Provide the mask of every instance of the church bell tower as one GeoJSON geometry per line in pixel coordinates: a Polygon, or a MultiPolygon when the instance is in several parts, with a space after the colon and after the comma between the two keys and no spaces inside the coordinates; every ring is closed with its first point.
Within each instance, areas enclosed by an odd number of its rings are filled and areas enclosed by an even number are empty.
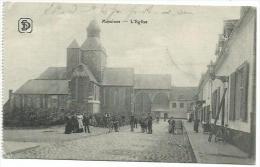
{"type": "Polygon", "coordinates": [[[104,69],[106,65],[106,56],[107,58],[106,52],[104,48],[101,43],[100,37],[100,33],[101,31],[99,26],[96,20],[92,20],[87,28],[87,38],[80,48],[82,52],[82,63],[86,64],[88,66],[98,82],[101,82],[103,78],[104,69]]]}

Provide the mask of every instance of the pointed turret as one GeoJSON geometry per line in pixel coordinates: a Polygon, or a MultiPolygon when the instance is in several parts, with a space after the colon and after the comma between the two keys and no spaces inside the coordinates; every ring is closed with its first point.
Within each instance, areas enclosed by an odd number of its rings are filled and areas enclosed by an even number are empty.
{"type": "Polygon", "coordinates": [[[70,44],[67,49],[67,74],[68,80],[71,76],[71,75],[73,68],[75,68],[81,61],[80,52],[81,54],[79,46],[76,40],[74,39],[70,44]]]}
{"type": "Polygon", "coordinates": [[[71,48],[79,48],[79,46],[76,40],[74,39],[68,47],[68,49],[71,48]]]}

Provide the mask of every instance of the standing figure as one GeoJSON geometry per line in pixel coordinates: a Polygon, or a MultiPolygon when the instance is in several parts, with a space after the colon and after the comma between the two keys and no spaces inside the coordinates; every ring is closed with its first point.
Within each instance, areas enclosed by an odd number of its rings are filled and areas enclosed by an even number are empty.
{"type": "Polygon", "coordinates": [[[144,132],[148,132],[148,117],[145,117],[144,120],[144,132]]]}
{"type": "Polygon", "coordinates": [[[90,117],[85,113],[83,117],[83,120],[84,130],[86,134],[87,132],[90,133],[89,124],[90,126],[90,117]]]}
{"type": "Polygon", "coordinates": [[[148,134],[152,134],[152,116],[149,114],[147,118],[147,124],[148,130],[148,134]]]}
{"type": "Polygon", "coordinates": [[[108,118],[107,121],[107,126],[109,131],[108,132],[108,133],[112,132],[113,128],[113,120],[110,118],[108,118]]]}
{"type": "Polygon", "coordinates": [[[65,119],[66,122],[65,131],[64,133],[66,134],[70,134],[71,133],[73,129],[72,125],[72,121],[70,117],[68,116],[66,116],[65,119]]]}
{"type": "Polygon", "coordinates": [[[175,121],[172,116],[168,121],[169,125],[169,133],[170,133],[174,134],[175,132],[175,121]]]}
{"type": "Polygon", "coordinates": [[[72,131],[73,133],[77,133],[79,128],[79,126],[76,115],[73,115],[71,119],[72,125],[72,131]]]}
{"type": "Polygon", "coordinates": [[[131,115],[130,118],[130,122],[131,132],[135,131],[134,130],[135,119],[133,115],[131,115]]]}
{"type": "Polygon", "coordinates": [[[198,132],[199,124],[200,120],[198,119],[197,118],[194,122],[194,130],[197,134],[198,132]]]}
{"type": "Polygon", "coordinates": [[[136,117],[134,120],[134,127],[137,128],[138,123],[138,119],[136,117]]]}
{"type": "Polygon", "coordinates": [[[83,115],[82,114],[78,114],[77,116],[78,126],[79,127],[78,130],[79,133],[82,133],[84,128],[83,123],[83,115]]]}
{"type": "Polygon", "coordinates": [[[119,132],[119,121],[115,115],[113,118],[113,125],[115,132],[119,132]]]}
{"type": "Polygon", "coordinates": [[[121,126],[124,126],[125,124],[125,116],[121,116],[121,126]]]}

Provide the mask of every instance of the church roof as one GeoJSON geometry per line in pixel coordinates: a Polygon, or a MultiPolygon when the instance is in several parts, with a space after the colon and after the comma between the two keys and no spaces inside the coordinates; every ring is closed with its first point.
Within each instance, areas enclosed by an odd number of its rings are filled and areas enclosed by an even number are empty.
{"type": "Polygon", "coordinates": [[[72,77],[89,77],[90,81],[97,83],[98,83],[91,71],[89,70],[88,66],[82,63],[80,63],[73,71],[72,73],[72,77]]]}
{"type": "Polygon", "coordinates": [[[74,39],[68,47],[69,48],[79,48],[79,46],[76,40],[74,39]]]}
{"type": "Polygon", "coordinates": [[[197,94],[198,88],[196,87],[173,87],[171,91],[170,98],[172,100],[193,100],[194,96],[197,94]]]}
{"type": "Polygon", "coordinates": [[[42,80],[46,79],[51,80],[62,80],[67,79],[66,76],[66,67],[49,67],[41,74],[40,75],[37,79],[42,79],[42,80]]]}
{"type": "Polygon", "coordinates": [[[135,83],[134,88],[137,89],[171,89],[171,76],[167,74],[136,74],[135,77],[135,83]]]}
{"type": "Polygon", "coordinates": [[[68,80],[43,80],[36,79],[32,80],[29,80],[17,90],[16,89],[15,94],[68,94],[68,80]]]}
{"type": "Polygon", "coordinates": [[[116,86],[133,86],[134,78],[134,70],[131,68],[105,68],[104,72],[103,85],[116,86]]]}

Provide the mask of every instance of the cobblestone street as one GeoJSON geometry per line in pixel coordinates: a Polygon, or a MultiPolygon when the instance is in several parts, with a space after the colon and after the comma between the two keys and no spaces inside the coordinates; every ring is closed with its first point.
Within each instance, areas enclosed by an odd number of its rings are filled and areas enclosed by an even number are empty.
{"type": "MultiPolygon", "coordinates": [[[[168,133],[168,124],[162,121],[159,123],[153,123],[153,134],[149,134],[141,133],[139,128],[134,130],[136,132],[130,132],[130,128],[126,127],[121,128],[119,132],[106,133],[99,135],[76,139],[68,141],[61,140],[63,141],[47,144],[43,144],[36,148],[26,150],[26,151],[11,154],[6,154],[4,158],[14,158],[47,159],[60,159],[83,160],[109,160],[132,161],[144,161],[167,162],[194,162],[195,160],[185,131],[183,134],[172,135],[168,133]]],[[[64,139],[68,136],[64,134],[64,139]]]]}

